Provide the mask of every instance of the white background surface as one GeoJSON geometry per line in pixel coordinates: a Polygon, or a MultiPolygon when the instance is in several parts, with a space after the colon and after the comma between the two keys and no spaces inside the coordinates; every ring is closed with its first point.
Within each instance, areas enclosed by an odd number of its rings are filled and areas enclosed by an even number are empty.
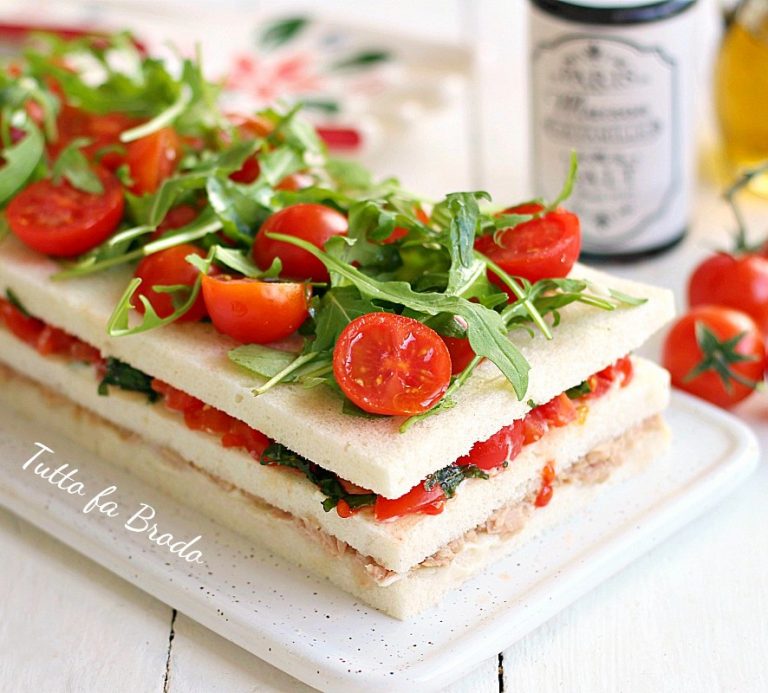
{"type": "MultiPolygon", "coordinates": [[[[764,460],[755,476],[713,512],[693,524],[503,654],[500,680],[497,654],[452,690],[464,691],[506,691],[649,692],[767,691],[768,683],[768,465],[764,460]]],[[[0,512],[0,689],[4,691],[305,691],[299,683],[211,633],[43,535],[18,518],[0,512]]],[[[416,0],[380,3],[333,0],[322,4],[335,14],[381,28],[390,27],[416,35],[468,42],[478,48],[478,67],[469,97],[456,105],[455,131],[420,132],[407,159],[387,162],[386,173],[395,172],[415,188],[428,191],[484,187],[500,200],[520,198],[525,191],[524,3],[520,0],[416,0]]],[[[691,266],[709,247],[726,244],[725,233],[732,221],[711,187],[701,184],[690,237],[682,247],[656,261],[618,269],[622,272],[666,284],[680,291],[691,266]]],[[[764,447],[768,445],[768,399],[760,394],[736,412],[753,425],[764,447]]],[[[704,0],[700,69],[706,78],[712,44],[714,6],[704,0]]],[[[768,203],[749,200],[748,210],[760,234],[768,230],[768,203]]],[[[300,2],[227,3],[244,11],[296,7],[300,2]]],[[[42,20],[54,2],[24,2],[42,20]]],[[[701,93],[700,114],[706,120],[706,93],[701,93]]]]}

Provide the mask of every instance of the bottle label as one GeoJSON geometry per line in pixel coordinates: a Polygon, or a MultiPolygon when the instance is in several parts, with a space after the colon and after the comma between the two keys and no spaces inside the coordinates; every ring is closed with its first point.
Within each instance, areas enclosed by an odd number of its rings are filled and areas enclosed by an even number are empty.
{"type": "Polygon", "coordinates": [[[681,234],[687,222],[686,158],[682,138],[683,111],[679,54],[656,40],[648,26],[632,31],[614,27],[574,31],[573,24],[561,23],[558,32],[551,22],[533,35],[533,120],[536,193],[550,199],[556,196],[563,179],[556,176],[566,170],[571,149],[579,155],[579,179],[568,206],[580,216],[585,250],[598,253],[635,252],[664,245],[681,234]]]}

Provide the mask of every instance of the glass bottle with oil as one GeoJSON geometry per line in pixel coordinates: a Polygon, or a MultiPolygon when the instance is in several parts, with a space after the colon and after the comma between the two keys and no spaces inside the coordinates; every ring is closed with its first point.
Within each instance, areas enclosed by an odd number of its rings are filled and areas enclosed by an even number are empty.
{"type": "MultiPolygon", "coordinates": [[[[721,131],[725,156],[732,176],[742,169],[753,167],[768,159],[768,0],[742,0],[737,7],[726,30],[716,64],[715,81],[715,91],[717,114],[721,131]]],[[[762,195],[768,196],[768,175],[763,175],[754,180],[749,188],[762,195]]]]}

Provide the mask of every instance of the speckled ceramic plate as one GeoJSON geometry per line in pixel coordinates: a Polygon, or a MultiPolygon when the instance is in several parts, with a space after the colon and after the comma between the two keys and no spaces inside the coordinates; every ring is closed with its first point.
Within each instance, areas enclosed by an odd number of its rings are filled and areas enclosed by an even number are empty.
{"type": "Polygon", "coordinates": [[[759,455],[753,434],[736,419],[692,398],[675,394],[667,419],[674,436],[667,458],[601,496],[584,512],[546,533],[449,596],[441,605],[409,623],[398,622],[366,607],[331,585],[250,546],[248,542],[171,500],[57,435],[44,431],[6,411],[0,411],[0,504],[146,591],[293,676],[322,689],[384,691],[409,687],[421,691],[439,688],[457,679],[494,653],[501,651],[721,499],[754,469],[759,455]],[[36,451],[37,441],[55,450],[55,463],[78,468],[72,480],[81,482],[84,496],[68,481],[55,486],[22,466],[36,451]],[[130,532],[123,524],[144,504],[154,507],[159,533],[173,534],[176,554],[151,542],[146,532],[130,532]],[[99,502],[115,501],[121,515],[113,518],[96,510],[82,512],[89,499],[110,486],[118,487],[99,502]],[[194,558],[195,547],[203,550],[205,564],[186,561],[178,553],[194,558]],[[202,537],[194,546],[182,546],[197,535],[202,537]]]}

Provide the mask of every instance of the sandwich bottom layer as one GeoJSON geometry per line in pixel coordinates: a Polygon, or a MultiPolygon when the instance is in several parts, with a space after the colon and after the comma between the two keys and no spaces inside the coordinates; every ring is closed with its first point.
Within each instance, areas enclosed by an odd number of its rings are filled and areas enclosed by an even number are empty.
{"type": "Polygon", "coordinates": [[[284,512],[185,461],[171,449],[158,447],[0,364],[0,402],[73,439],[103,458],[125,469],[179,501],[193,506],[208,516],[280,556],[323,577],[372,606],[396,618],[406,619],[437,603],[447,593],[490,564],[586,504],[598,490],[638,471],[665,448],[669,434],[660,416],[652,416],[621,435],[598,446],[571,466],[570,473],[559,479],[553,499],[546,508],[535,508],[533,495],[496,510],[488,520],[405,573],[391,572],[306,520],[284,512]]]}

